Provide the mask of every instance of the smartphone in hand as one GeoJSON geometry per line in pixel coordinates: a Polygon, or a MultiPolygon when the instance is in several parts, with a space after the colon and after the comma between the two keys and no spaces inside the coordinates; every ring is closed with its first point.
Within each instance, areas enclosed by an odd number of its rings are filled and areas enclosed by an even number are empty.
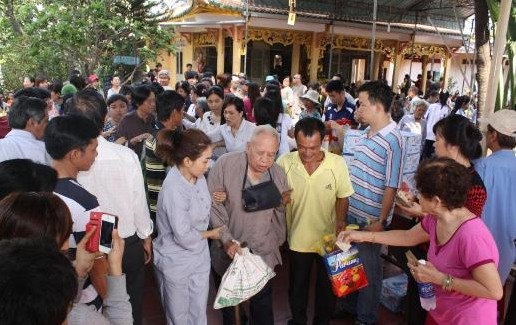
{"type": "Polygon", "coordinates": [[[99,251],[108,254],[111,252],[112,244],[112,233],[114,229],[117,229],[118,225],[118,217],[110,214],[103,213],[101,219],[100,235],[99,242],[99,251]]]}

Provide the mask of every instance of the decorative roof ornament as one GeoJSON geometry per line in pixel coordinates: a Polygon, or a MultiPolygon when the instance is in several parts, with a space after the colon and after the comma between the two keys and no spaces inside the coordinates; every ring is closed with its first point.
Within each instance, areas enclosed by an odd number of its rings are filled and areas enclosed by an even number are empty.
{"type": "Polygon", "coordinates": [[[292,26],[295,24],[296,16],[296,0],[289,0],[289,9],[290,7],[287,24],[291,26],[292,26]]]}

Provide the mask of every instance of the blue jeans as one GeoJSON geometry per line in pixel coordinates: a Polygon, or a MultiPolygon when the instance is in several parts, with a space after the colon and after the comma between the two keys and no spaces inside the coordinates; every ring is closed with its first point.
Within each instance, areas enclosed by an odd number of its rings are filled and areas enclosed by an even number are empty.
{"type": "MultiPolygon", "coordinates": [[[[380,302],[383,275],[383,271],[381,257],[381,244],[357,243],[360,260],[363,264],[367,276],[368,286],[359,290],[359,291],[344,298],[342,302],[344,303],[343,307],[349,311],[357,315],[357,319],[362,322],[369,324],[373,324],[377,322],[378,316],[378,310],[380,302]]],[[[358,224],[362,230],[366,225],[363,221],[358,220],[353,217],[348,216],[347,220],[349,224],[358,224]]]]}

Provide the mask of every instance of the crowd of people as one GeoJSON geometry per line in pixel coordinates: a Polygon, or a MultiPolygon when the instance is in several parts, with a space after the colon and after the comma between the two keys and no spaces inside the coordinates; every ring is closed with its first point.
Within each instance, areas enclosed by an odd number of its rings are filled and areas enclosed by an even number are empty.
{"type": "MultiPolygon", "coordinates": [[[[186,72],[184,80],[170,86],[171,74],[158,65],[143,81],[129,85],[115,75],[107,88],[100,87],[97,74],[85,78],[75,71],[66,83],[49,82],[43,77],[23,79],[23,88],[9,95],[2,109],[6,114],[0,135],[0,259],[0,318],[4,324],[36,324],[33,319],[44,319],[46,324],[141,324],[146,263],[151,263],[168,324],[206,324],[210,275],[217,287],[236,254],[241,254],[242,242],[272,269],[283,267],[283,257],[288,256],[290,325],[327,324],[342,311],[353,314],[357,325],[382,323],[378,315],[382,283],[382,245],[409,248],[428,261],[426,265],[406,265],[409,282],[406,317],[409,324],[497,324],[497,305],[515,258],[516,223],[513,217],[516,206],[511,194],[516,192],[516,111],[499,110],[487,120],[478,120],[469,96],[450,96],[446,91],[429,87],[424,98],[416,85],[405,87],[399,95],[380,80],[347,87],[339,74],[324,84],[303,85],[303,76],[267,76],[263,86],[240,75],[186,72]],[[336,300],[322,260],[314,244],[326,234],[336,234],[342,241],[356,243],[370,285],[351,295],[336,300]],[[85,246],[95,231],[85,229],[92,212],[105,212],[119,217],[117,229],[113,231],[113,246],[110,254],[90,253],[85,246]],[[406,146],[402,131],[421,136],[421,154],[412,191],[401,189],[406,146]],[[243,193],[258,187],[279,195],[281,203],[272,207],[249,209],[243,204],[243,193]],[[427,314],[419,305],[416,282],[432,282],[436,288],[437,308],[427,314]],[[348,165],[341,155],[342,139],[348,129],[364,130],[348,165]],[[315,271],[315,304],[313,321],[307,318],[311,272],[315,271]],[[396,229],[391,223],[396,212],[412,218],[410,229],[396,229]],[[396,208],[395,196],[403,190],[411,204],[396,208]],[[493,154],[482,159],[482,137],[493,154]],[[359,231],[344,230],[349,223],[358,226],[359,231]],[[477,125],[477,121],[486,127],[484,134],[477,125]]],[[[250,324],[274,324],[273,288],[270,282],[250,300],[248,316],[250,324]]],[[[222,308],[223,325],[234,324],[238,317],[233,308],[222,308]]],[[[394,254],[404,264],[402,254],[394,254]]]]}

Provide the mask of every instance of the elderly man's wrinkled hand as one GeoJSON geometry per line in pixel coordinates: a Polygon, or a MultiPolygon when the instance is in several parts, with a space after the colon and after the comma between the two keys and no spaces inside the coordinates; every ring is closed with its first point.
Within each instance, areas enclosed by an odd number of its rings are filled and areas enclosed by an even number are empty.
{"type": "Polygon", "coordinates": [[[218,203],[220,204],[224,203],[227,198],[227,194],[226,192],[222,190],[217,190],[219,191],[214,191],[212,195],[212,199],[214,203],[218,203]]]}
{"type": "Polygon", "coordinates": [[[236,253],[241,254],[241,248],[238,242],[237,242],[233,240],[226,242],[224,245],[224,249],[227,255],[232,259],[233,259],[236,253]]]}
{"type": "Polygon", "coordinates": [[[285,191],[281,194],[282,196],[282,205],[287,205],[292,203],[291,194],[293,191],[293,189],[290,189],[285,191]]]}

